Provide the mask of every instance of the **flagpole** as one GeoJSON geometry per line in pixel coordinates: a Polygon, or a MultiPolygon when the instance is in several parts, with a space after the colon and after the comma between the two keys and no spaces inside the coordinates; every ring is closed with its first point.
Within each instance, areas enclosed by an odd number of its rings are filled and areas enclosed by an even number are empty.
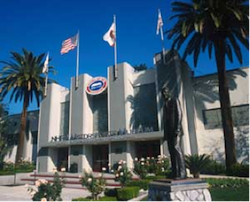
{"type": "MultiPolygon", "coordinates": [[[[50,64],[47,63],[45,67],[43,68],[46,68],[44,74],[45,72],[45,85],[44,96],[46,97],[47,96],[47,92],[48,80],[48,70],[49,66],[48,65],[50,64]]],[[[46,61],[48,62],[49,60],[49,51],[47,54],[46,61]],[[47,60],[48,58],[48,61],[47,60]]]]}
{"type": "Polygon", "coordinates": [[[45,75],[45,85],[44,96],[46,97],[47,96],[47,92],[48,78],[48,70],[46,70],[45,75]]]}
{"type": "Polygon", "coordinates": [[[162,48],[163,56],[163,60],[164,64],[166,64],[165,59],[165,53],[164,40],[163,32],[163,28],[162,27],[160,28],[161,36],[162,48]]]}
{"type": "Polygon", "coordinates": [[[78,29],[77,38],[77,59],[76,64],[77,62],[76,67],[76,76],[75,87],[77,90],[78,86],[78,82],[79,68],[79,43],[80,45],[79,41],[80,41],[79,31],[78,29]]]}
{"type": "Polygon", "coordinates": [[[116,17],[114,14],[114,18],[115,30],[115,38],[114,53],[114,60],[115,66],[114,75],[114,79],[117,79],[118,75],[117,62],[117,33],[116,29],[117,31],[116,26],[116,17]]]}
{"type": "MultiPolygon", "coordinates": [[[[165,61],[165,54],[164,39],[163,30],[163,26],[160,26],[161,40],[162,48],[163,56],[163,60],[164,64],[166,64],[165,61]]],[[[162,19],[160,9],[158,9],[158,18],[160,15],[161,21],[162,19]]]]}

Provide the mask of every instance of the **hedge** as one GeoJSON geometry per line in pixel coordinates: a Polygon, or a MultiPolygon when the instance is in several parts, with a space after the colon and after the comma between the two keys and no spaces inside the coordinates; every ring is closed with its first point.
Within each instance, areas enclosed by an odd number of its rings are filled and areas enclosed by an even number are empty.
{"type": "Polygon", "coordinates": [[[82,197],[78,198],[72,199],[72,201],[117,201],[117,198],[115,197],[111,197],[105,196],[98,199],[99,200],[94,200],[89,197],[85,198],[82,197]]]}
{"type": "Polygon", "coordinates": [[[139,187],[141,189],[148,190],[149,184],[149,182],[152,180],[144,179],[146,180],[142,180],[134,181],[131,182],[126,186],[131,187],[139,187]]]}
{"type": "Polygon", "coordinates": [[[137,197],[139,193],[140,187],[136,187],[136,186],[134,187],[128,187],[117,189],[117,199],[121,201],[126,201],[133,198],[137,197]]]}

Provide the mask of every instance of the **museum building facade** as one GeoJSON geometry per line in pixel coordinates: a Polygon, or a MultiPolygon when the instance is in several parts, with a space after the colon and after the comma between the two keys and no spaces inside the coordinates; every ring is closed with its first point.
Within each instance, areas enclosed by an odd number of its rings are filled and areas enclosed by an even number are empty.
{"type": "MultiPolygon", "coordinates": [[[[155,68],[137,71],[128,63],[119,63],[115,69],[113,66],[108,68],[108,78],[98,77],[94,78],[87,74],[80,75],[77,79],[79,85],[76,89],[76,78],[72,78],[70,90],[55,83],[48,85],[47,96],[41,101],[38,129],[38,147],[37,168],[38,172],[51,172],[55,168],[59,169],[65,166],[69,171],[71,166],[76,165],[78,172],[87,171],[101,171],[103,167],[108,169],[120,160],[126,161],[128,167],[133,169],[133,159],[162,156],[169,154],[166,141],[164,141],[162,117],[163,113],[163,99],[161,93],[162,87],[167,87],[171,93],[180,100],[183,115],[182,124],[183,135],[182,142],[182,147],[185,154],[207,153],[215,159],[223,161],[224,157],[224,148],[223,131],[221,127],[220,109],[217,80],[216,74],[199,77],[194,77],[187,64],[179,58],[178,54],[166,53],[164,62],[162,54],[158,54],[154,57],[155,68]]],[[[228,72],[232,108],[235,124],[236,138],[249,139],[248,115],[249,103],[248,97],[248,67],[228,72]]],[[[248,158],[249,152],[248,147],[244,146],[238,152],[238,159],[245,162],[248,158]]]]}

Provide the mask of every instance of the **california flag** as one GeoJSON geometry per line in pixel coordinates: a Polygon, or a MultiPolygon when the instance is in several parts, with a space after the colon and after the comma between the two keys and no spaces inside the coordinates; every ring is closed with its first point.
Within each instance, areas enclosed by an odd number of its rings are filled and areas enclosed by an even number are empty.
{"type": "Polygon", "coordinates": [[[159,8],[158,12],[158,16],[157,27],[156,34],[158,35],[160,30],[163,26],[163,22],[160,10],[159,8]]]}
{"type": "Polygon", "coordinates": [[[49,56],[49,53],[48,53],[45,60],[44,65],[42,72],[43,73],[48,72],[49,56]]]}
{"type": "Polygon", "coordinates": [[[115,23],[112,23],[112,24],[108,31],[104,34],[103,39],[103,40],[108,42],[110,46],[114,46],[115,45],[116,37],[116,27],[115,23]]]}

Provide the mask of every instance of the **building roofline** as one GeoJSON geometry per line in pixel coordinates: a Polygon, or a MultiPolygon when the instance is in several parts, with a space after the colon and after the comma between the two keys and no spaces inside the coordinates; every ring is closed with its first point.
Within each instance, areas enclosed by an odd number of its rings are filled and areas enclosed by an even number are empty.
{"type": "MultiPolygon", "coordinates": [[[[15,113],[17,114],[13,114],[7,115],[7,117],[18,116],[22,114],[20,113],[15,113]]],[[[37,111],[38,113],[40,109],[35,110],[27,111],[27,115],[29,113],[36,112],[37,111]]]]}
{"type": "MultiPolygon", "coordinates": [[[[193,77],[195,78],[201,78],[209,76],[217,75],[218,74],[216,71],[215,73],[211,73],[198,76],[193,77]]],[[[247,69],[250,67],[245,66],[247,67],[241,67],[228,70],[225,72],[229,72],[236,71],[242,69],[247,69]]]]}

